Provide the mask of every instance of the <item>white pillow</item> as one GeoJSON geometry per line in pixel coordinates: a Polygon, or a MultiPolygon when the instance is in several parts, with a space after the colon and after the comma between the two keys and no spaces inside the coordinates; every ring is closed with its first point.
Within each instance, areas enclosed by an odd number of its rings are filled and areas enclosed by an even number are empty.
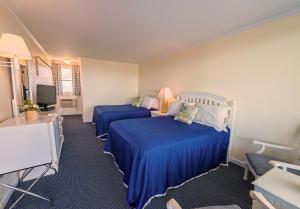
{"type": "Polygon", "coordinates": [[[175,116],[179,113],[180,109],[180,104],[183,103],[179,101],[175,101],[171,103],[169,109],[167,113],[167,115],[174,116],[175,116]]]}
{"type": "Polygon", "coordinates": [[[226,126],[227,124],[228,112],[230,109],[230,107],[226,106],[206,105],[199,105],[198,107],[198,111],[194,119],[194,122],[205,125],[210,126],[214,128],[218,131],[223,131],[227,132],[226,126]]]}
{"type": "Polygon", "coordinates": [[[152,108],[157,109],[159,109],[158,99],[154,98],[152,99],[154,100],[153,103],[152,108]]]}
{"type": "Polygon", "coordinates": [[[146,109],[151,109],[154,102],[154,98],[150,97],[144,97],[142,102],[140,106],[143,107],[148,108],[146,109]]]}

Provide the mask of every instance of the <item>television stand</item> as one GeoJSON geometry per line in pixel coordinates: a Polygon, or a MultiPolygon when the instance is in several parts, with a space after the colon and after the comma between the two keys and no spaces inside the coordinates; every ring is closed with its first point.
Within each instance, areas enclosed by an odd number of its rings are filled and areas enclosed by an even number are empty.
{"type": "Polygon", "coordinates": [[[45,112],[55,110],[55,106],[49,106],[51,107],[45,106],[41,106],[43,107],[39,109],[43,112],[45,112]]]}

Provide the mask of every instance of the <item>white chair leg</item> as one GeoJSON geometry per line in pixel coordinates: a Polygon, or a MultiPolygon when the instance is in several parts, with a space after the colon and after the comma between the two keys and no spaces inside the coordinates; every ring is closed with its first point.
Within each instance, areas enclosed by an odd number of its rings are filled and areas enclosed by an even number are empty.
{"type": "Polygon", "coordinates": [[[248,164],[249,163],[245,162],[244,175],[243,179],[246,181],[248,180],[248,176],[249,170],[248,164]]]}
{"type": "Polygon", "coordinates": [[[167,207],[167,209],[182,209],[182,208],[175,199],[173,199],[173,198],[169,200],[166,205],[167,207]]]}

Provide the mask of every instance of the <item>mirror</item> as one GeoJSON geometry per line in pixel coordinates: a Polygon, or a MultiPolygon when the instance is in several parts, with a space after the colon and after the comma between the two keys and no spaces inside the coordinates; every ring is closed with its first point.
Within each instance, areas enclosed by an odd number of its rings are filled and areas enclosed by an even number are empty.
{"type": "Polygon", "coordinates": [[[16,62],[15,64],[19,66],[16,66],[17,70],[15,72],[15,81],[16,101],[15,101],[18,108],[20,111],[20,108],[23,104],[26,99],[30,99],[30,80],[28,68],[28,62],[25,60],[17,60],[19,61],[18,65],[16,62]]]}
{"type": "Polygon", "coordinates": [[[0,108],[0,122],[9,118],[13,116],[12,105],[13,93],[12,88],[11,71],[10,67],[9,67],[3,64],[8,62],[10,61],[6,58],[0,57],[0,87],[1,91],[0,108]]]}

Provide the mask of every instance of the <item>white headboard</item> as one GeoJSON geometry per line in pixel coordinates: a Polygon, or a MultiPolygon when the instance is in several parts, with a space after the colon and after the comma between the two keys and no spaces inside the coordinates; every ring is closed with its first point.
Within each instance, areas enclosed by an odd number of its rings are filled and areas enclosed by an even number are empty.
{"type": "Polygon", "coordinates": [[[229,143],[227,161],[230,160],[231,154],[232,141],[233,139],[235,129],[236,109],[236,105],[235,101],[231,101],[226,99],[226,98],[208,93],[200,92],[186,92],[188,93],[183,93],[177,96],[177,100],[192,103],[198,103],[206,105],[225,105],[231,107],[229,112],[229,116],[228,121],[229,119],[229,123],[228,125],[231,131],[230,134],[230,139],[229,143]]]}
{"type": "Polygon", "coordinates": [[[140,96],[142,97],[146,96],[150,97],[157,98],[158,94],[158,91],[152,90],[149,90],[141,92],[140,96]]]}

